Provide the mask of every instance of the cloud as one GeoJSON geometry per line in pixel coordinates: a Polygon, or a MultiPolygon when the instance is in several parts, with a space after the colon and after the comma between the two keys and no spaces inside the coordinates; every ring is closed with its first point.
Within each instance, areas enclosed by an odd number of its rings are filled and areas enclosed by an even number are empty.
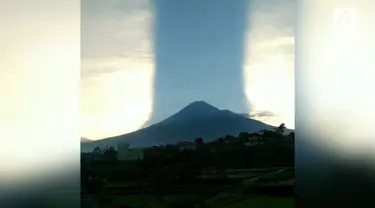
{"type": "Polygon", "coordinates": [[[276,116],[275,114],[269,111],[257,111],[259,112],[254,112],[251,114],[250,115],[251,118],[255,118],[268,117],[272,117],[276,116]]]}
{"type": "Polygon", "coordinates": [[[136,130],[147,121],[152,109],[154,62],[154,56],[152,48],[153,35],[152,30],[153,19],[149,1],[145,0],[83,0],[82,5],[82,45],[81,98],[82,136],[94,139],[103,138],[136,130]]]}
{"type": "Polygon", "coordinates": [[[250,114],[256,114],[259,112],[268,112],[273,113],[265,117],[261,116],[266,123],[277,125],[281,122],[285,122],[289,126],[294,127],[294,40],[295,0],[284,0],[273,2],[258,0],[254,0],[251,6],[250,13],[250,24],[247,36],[247,41],[246,54],[244,66],[245,92],[248,100],[252,108],[250,114]]]}
{"type": "Polygon", "coordinates": [[[131,53],[137,54],[141,53],[152,54],[152,31],[151,33],[152,15],[148,1],[142,0],[127,0],[123,1],[113,0],[103,1],[93,0],[95,1],[85,0],[82,6],[82,56],[84,59],[89,58],[121,56],[131,53]]]}

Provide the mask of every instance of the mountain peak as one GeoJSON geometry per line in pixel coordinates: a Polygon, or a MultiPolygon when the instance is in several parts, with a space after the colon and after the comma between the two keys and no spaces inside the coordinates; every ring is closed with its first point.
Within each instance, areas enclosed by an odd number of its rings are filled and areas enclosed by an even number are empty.
{"type": "Polygon", "coordinates": [[[215,113],[216,113],[221,110],[212,105],[204,101],[194,101],[182,109],[179,113],[180,114],[184,114],[205,115],[215,113]]]}
{"type": "Polygon", "coordinates": [[[179,121],[177,122],[185,121],[189,121],[193,119],[206,118],[216,114],[221,111],[219,109],[204,101],[194,101],[175,114],[168,118],[163,121],[162,123],[170,122],[174,122],[179,121]]]}
{"type": "Polygon", "coordinates": [[[204,109],[202,108],[206,109],[209,108],[218,110],[219,109],[215,107],[208,103],[204,101],[195,101],[191,103],[184,108],[184,109],[189,108],[199,109],[201,108],[204,109]]]}

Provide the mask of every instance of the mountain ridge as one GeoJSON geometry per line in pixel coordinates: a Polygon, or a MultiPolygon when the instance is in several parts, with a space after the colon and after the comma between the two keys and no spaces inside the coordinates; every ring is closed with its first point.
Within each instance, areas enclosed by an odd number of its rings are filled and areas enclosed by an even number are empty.
{"type": "Polygon", "coordinates": [[[81,144],[82,143],[92,142],[93,140],[83,137],[81,137],[80,140],[81,144]]]}
{"type": "Polygon", "coordinates": [[[226,135],[237,135],[241,132],[255,132],[266,129],[272,129],[274,127],[257,120],[246,117],[240,114],[235,113],[229,110],[222,110],[204,101],[194,101],[183,108],[171,116],[157,123],[130,133],[116,136],[83,144],[83,145],[92,150],[96,146],[115,146],[120,142],[124,141],[129,142],[132,147],[149,147],[159,145],[172,144],[181,141],[192,141],[198,137],[202,137],[206,141],[211,141],[226,135]]]}

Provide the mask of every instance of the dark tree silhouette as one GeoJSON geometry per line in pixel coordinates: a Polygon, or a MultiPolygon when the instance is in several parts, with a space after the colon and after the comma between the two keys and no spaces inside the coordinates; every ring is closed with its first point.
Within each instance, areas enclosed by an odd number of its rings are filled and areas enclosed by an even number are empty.
{"type": "Polygon", "coordinates": [[[117,151],[112,147],[108,147],[102,150],[98,147],[93,150],[93,152],[83,156],[81,164],[81,177],[82,187],[88,192],[98,194],[98,203],[104,204],[107,194],[105,190],[106,178],[112,181],[136,182],[136,185],[124,189],[124,194],[129,193],[143,193],[149,191],[154,191],[159,202],[167,205],[168,200],[164,200],[166,195],[168,195],[182,186],[203,183],[222,183],[234,183],[238,179],[233,180],[229,177],[227,169],[290,166],[294,166],[294,131],[287,136],[282,134],[285,130],[285,124],[281,124],[280,126],[271,131],[263,131],[263,134],[242,132],[237,136],[226,135],[211,142],[204,142],[200,136],[193,141],[197,149],[180,149],[180,146],[176,144],[167,144],[163,146],[146,148],[144,151],[144,159],[141,161],[121,162],[116,162],[117,158],[117,151]],[[210,180],[202,178],[208,171],[214,178],[210,180]],[[254,140],[259,145],[243,145],[249,141],[254,140]],[[112,171],[110,167],[122,167],[112,171]],[[89,159],[90,157],[98,158],[96,160],[89,159]]]}
{"type": "Polygon", "coordinates": [[[108,149],[108,147],[104,150],[103,155],[103,159],[107,161],[117,161],[117,151],[113,148],[115,147],[109,147],[108,149]]]}
{"type": "Polygon", "coordinates": [[[286,127],[284,123],[282,123],[281,125],[280,123],[280,127],[279,125],[275,130],[276,133],[280,134],[284,134],[286,127]]]}
{"type": "Polygon", "coordinates": [[[98,147],[96,147],[93,149],[93,153],[100,153],[101,151],[100,147],[96,146],[98,147]]]}
{"type": "Polygon", "coordinates": [[[204,143],[203,138],[199,137],[195,139],[195,144],[198,148],[199,147],[203,146],[204,143]]]}
{"type": "Polygon", "coordinates": [[[249,139],[249,133],[245,132],[241,132],[238,136],[239,142],[243,144],[244,143],[246,143],[249,139]]]}

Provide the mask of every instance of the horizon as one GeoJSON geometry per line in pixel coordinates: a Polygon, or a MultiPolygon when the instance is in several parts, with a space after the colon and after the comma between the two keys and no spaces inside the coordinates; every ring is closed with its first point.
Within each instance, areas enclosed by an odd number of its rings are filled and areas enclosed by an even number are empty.
{"type": "Polygon", "coordinates": [[[259,0],[211,1],[159,1],[150,3],[146,0],[126,0],[95,1],[83,0],[82,5],[82,68],[81,137],[97,140],[133,132],[146,126],[154,124],[172,115],[190,103],[201,99],[217,108],[239,113],[246,113],[256,120],[275,126],[284,123],[290,128],[294,128],[294,15],[293,10],[295,1],[285,0],[272,4],[259,0]]]}

